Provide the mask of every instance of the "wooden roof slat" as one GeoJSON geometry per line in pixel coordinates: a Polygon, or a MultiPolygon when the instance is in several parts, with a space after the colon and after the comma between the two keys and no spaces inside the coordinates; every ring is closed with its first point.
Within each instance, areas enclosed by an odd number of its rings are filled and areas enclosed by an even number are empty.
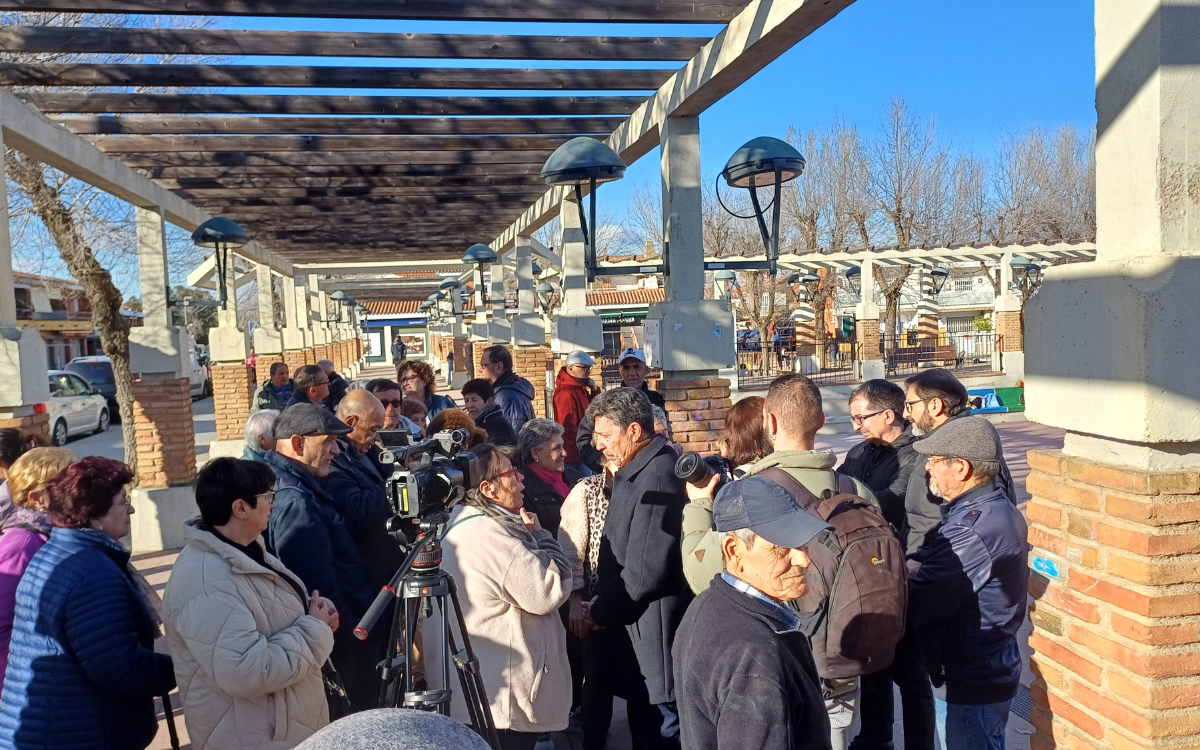
{"type": "Polygon", "coordinates": [[[484,204],[493,203],[520,206],[528,203],[528,198],[522,195],[516,196],[507,194],[490,196],[476,194],[405,196],[401,202],[394,196],[357,195],[353,196],[281,197],[257,196],[241,198],[226,196],[196,197],[188,200],[199,206],[257,206],[338,205],[400,205],[427,204],[436,205],[452,203],[484,204]]]}
{"type": "Polygon", "coordinates": [[[467,188],[478,187],[523,186],[544,188],[544,181],[537,175],[512,175],[489,177],[457,177],[435,176],[395,177],[346,176],[326,177],[301,175],[287,177],[257,176],[194,178],[156,179],[158,185],[171,190],[188,190],[240,188],[274,188],[283,187],[312,188],[403,187],[450,187],[467,188]]]}
{"type": "Polygon", "coordinates": [[[477,188],[401,187],[348,187],[338,188],[286,187],[282,186],[272,188],[256,187],[246,188],[186,189],[174,190],[176,194],[189,200],[230,198],[279,197],[307,197],[312,198],[337,197],[402,196],[408,201],[420,197],[452,197],[456,199],[485,200],[502,199],[508,202],[527,201],[527,196],[540,194],[544,188],[536,186],[504,186],[493,188],[481,187],[477,188]]]}
{"type": "Polygon", "coordinates": [[[673,74],[673,70],[633,69],[608,70],[596,69],[428,68],[390,67],[230,65],[0,63],[0,85],[52,87],[134,87],[151,88],[174,87],[273,87],[308,88],[521,90],[655,90],[673,74]]]}
{"type": "Polygon", "coordinates": [[[411,151],[391,152],[355,152],[321,153],[286,152],[260,153],[230,152],[180,152],[127,154],[120,159],[127,165],[133,167],[188,166],[284,166],[297,167],[320,166],[408,165],[495,164],[526,164],[541,167],[552,151],[522,151],[510,152],[481,151],[469,152],[447,151],[416,152],[411,151]]]}
{"type": "Polygon", "coordinates": [[[331,3],[325,0],[137,0],[2,0],[0,10],[78,13],[82,12],[163,15],[263,16],[473,21],[671,23],[727,23],[748,4],[748,0],[630,0],[589,0],[583,3],[564,0],[453,0],[358,0],[354,2],[331,3]]]}
{"type": "Polygon", "coordinates": [[[106,153],[236,152],[304,152],[308,153],[442,151],[552,151],[568,139],[564,136],[311,136],[132,136],[94,136],[87,139],[106,153]]]}
{"type": "Polygon", "coordinates": [[[255,177],[276,177],[288,179],[331,177],[410,177],[435,178],[441,176],[449,178],[459,177],[464,179],[483,178],[490,176],[535,176],[540,174],[541,164],[531,163],[460,165],[432,164],[337,166],[288,166],[284,165],[252,166],[144,167],[140,170],[152,179],[228,178],[255,177]]]}
{"type": "Polygon", "coordinates": [[[361,118],[339,117],[216,117],[126,115],[122,116],[54,115],[49,118],[76,134],[135,135],[258,135],[520,135],[609,135],[624,119],[615,117],[489,118],[361,118]]]}
{"type": "Polygon", "coordinates": [[[645,97],[556,97],[426,97],[229,94],[122,94],[67,92],[13,92],[43,113],[121,113],[242,114],[265,115],[272,114],[480,116],[519,116],[628,115],[645,101],[645,97]]]}
{"type": "Polygon", "coordinates": [[[705,37],[516,36],[500,35],[333,32],[302,32],[263,30],[62,27],[16,26],[0,29],[0,52],[53,54],[218,55],[324,56],[373,58],[640,61],[688,61],[709,40],[705,37]]]}

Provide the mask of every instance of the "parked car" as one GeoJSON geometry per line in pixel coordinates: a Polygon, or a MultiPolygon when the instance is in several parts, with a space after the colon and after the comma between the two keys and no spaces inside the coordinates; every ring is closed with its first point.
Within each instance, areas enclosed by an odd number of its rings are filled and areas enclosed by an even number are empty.
{"type": "Polygon", "coordinates": [[[50,427],[52,445],[62,447],[70,436],[105,432],[109,428],[111,412],[106,398],[93,388],[91,384],[76,373],[64,370],[53,370],[48,372],[50,397],[46,404],[50,427]]]}
{"type": "Polygon", "coordinates": [[[110,415],[114,420],[119,422],[120,414],[116,396],[116,387],[110,358],[106,356],[84,356],[73,358],[66,366],[66,370],[77,374],[87,381],[96,392],[105,397],[110,415]]]}

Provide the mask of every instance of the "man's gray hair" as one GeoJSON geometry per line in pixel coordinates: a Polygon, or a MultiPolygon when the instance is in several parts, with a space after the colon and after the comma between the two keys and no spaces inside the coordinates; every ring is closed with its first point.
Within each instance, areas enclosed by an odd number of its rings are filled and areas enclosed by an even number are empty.
{"type": "Polygon", "coordinates": [[[977,479],[984,482],[989,481],[998,475],[1000,465],[998,461],[982,460],[959,458],[952,458],[947,458],[947,462],[966,462],[972,467],[972,476],[977,479]]]}
{"type": "Polygon", "coordinates": [[[552,420],[544,418],[536,418],[526,422],[519,432],[517,448],[521,461],[527,464],[531,459],[532,450],[539,450],[556,435],[561,436],[564,432],[564,428],[552,420]]]}
{"type": "Polygon", "coordinates": [[[280,410],[266,409],[252,414],[246,421],[244,429],[244,440],[246,445],[255,451],[263,451],[262,439],[266,440],[268,444],[273,444],[275,440],[274,433],[274,425],[280,414],[280,410]]]}
{"type": "Polygon", "coordinates": [[[659,425],[663,426],[668,437],[672,437],[673,433],[671,424],[667,414],[661,407],[656,406],[652,406],[652,411],[656,429],[659,425]]]}
{"type": "Polygon", "coordinates": [[[322,369],[325,373],[331,373],[335,371],[335,366],[333,362],[327,359],[318,360],[315,364],[322,369]]]}
{"type": "Polygon", "coordinates": [[[594,422],[598,417],[605,417],[614,422],[623,432],[630,424],[638,423],[647,437],[654,437],[654,418],[650,401],[641,390],[625,387],[620,387],[600,394],[593,399],[585,415],[585,419],[590,419],[594,422]]]}
{"type": "Polygon", "coordinates": [[[745,529],[738,529],[719,533],[718,543],[721,549],[724,550],[724,542],[726,538],[734,538],[740,541],[748,549],[752,548],[758,538],[754,532],[747,528],[745,529]]]}

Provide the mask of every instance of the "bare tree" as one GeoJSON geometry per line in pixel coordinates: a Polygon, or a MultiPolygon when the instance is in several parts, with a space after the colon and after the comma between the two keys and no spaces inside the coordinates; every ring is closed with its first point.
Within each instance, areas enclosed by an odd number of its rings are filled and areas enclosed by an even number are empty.
{"type": "Polygon", "coordinates": [[[874,266],[874,279],[885,301],[884,328],[885,337],[893,337],[897,334],[900,302],[903,294],[905,284],[914,269],[912,265],[905,264],[891,267],[874,266]]]}
{"type": "Polygon", "coordinates": [[[928,237],[936,232],[941,220],[940,215],[945,203],[945,189],[942,182],[945,178],[948,150],[936,144],[936,123],[921,124],[902,99],[895,99],[887,110],[878,136],[869,142],[867,152],[872,164],[871,192],[880,209],[892,227],[895,245],[908,248],[922,234],[928,237]]]}
{"type": "Polygon", "coordinates": [[[769,365],[769,328],[791,314],[791,307],[787,304],[788,288],[784,277],[773,276],[767,271],[744,271],[736,273],[731,294],[731,303],[736,319],[746,321],[758,332],[761,349],[760,370],[765,376],[769,365]]]}

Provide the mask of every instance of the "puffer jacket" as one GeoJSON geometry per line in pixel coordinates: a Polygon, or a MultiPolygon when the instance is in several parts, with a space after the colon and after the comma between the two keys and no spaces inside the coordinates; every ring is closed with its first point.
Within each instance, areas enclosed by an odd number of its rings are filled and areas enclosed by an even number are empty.
{"type": "Polygon", "coordinates": [[[498,405],[514,431],[519,433],[524,424],[535,417],[533,406],[533,401],[535,393],[533,385],[527,380],[510,371],[505,373],[493,383],[494,393],[494,400],[498,405]]]}
{"type": "MultiPolygon", "coordinates": [[[[529,533],[515,517],[493,518],[470,506],[456,511],[443,542],[443,567],[461,586],[460,598],[467,629],[480,664],[480,671],[497,728],[523,732],[550,732],[566,729],[571,702],[571,675],[566,652],[565,630],[557,609],[568,599],[572,588],[571,568],[553,536],[545,529],[529,533]]],[[[460,720],[469,718],[459,689],[454,691],[451,716],[460,720]]],[[[426,634],[426,643],[437,643],[440,636],[436,628],[426,634]]],[[[426,628],[435,626],[438,618],[426,619],[426,628]]]]}
{"type": "Polygon", "coordinates": [[[916,452],[912,445],[917,439],[908,428],[892,444],[884,444],[866,440],[851,448],[842,464],[837,469],[838,473],[860,480],[872,490],[880,504],[883,516],[898,534],[902,534],[906,524],[905,511],[905,499],[911,474],[916,464],[924,465],[924,457],[916,452]]]}
{"type": "Polygon", "coordinates": [[[0,748],[36,748],[40,750],[144,750],[158,731],[153,699],[176,686],[171,657],[152,651],[158,624],[142,591],[127,567],[131,553],[96,529],[55,529],[46,545],[33,557],[19,585],[8,671],[0,704],[0,748]]]}
{"type": "Polygon", "coordinates": [[[330,722],[320,668],[333,649],[334,635],[326,623],[306,614],[307,604],[284,576],[291,578],[303,591],[303,584],[273,556],[265,555],[267,568],[216,536],[197,518],[184,524],[185,547],[174,565],[163,598],[163,617],[171,649],[189,735],[195,750],[207,748],[283,750],[294,746],[330,722]]]}
{"type": "Polygon", "coordinates": [[[599,389],[589,381],[586,385],[567,373],[567,367],[562,367],[556,377],[553,401],[555,421],[564,428],[563,438],[566,455],[565,461],[569,463],[581,463],[580,451],[576,443],[580,426],[591,400],[599,393],[599,389]]]}

